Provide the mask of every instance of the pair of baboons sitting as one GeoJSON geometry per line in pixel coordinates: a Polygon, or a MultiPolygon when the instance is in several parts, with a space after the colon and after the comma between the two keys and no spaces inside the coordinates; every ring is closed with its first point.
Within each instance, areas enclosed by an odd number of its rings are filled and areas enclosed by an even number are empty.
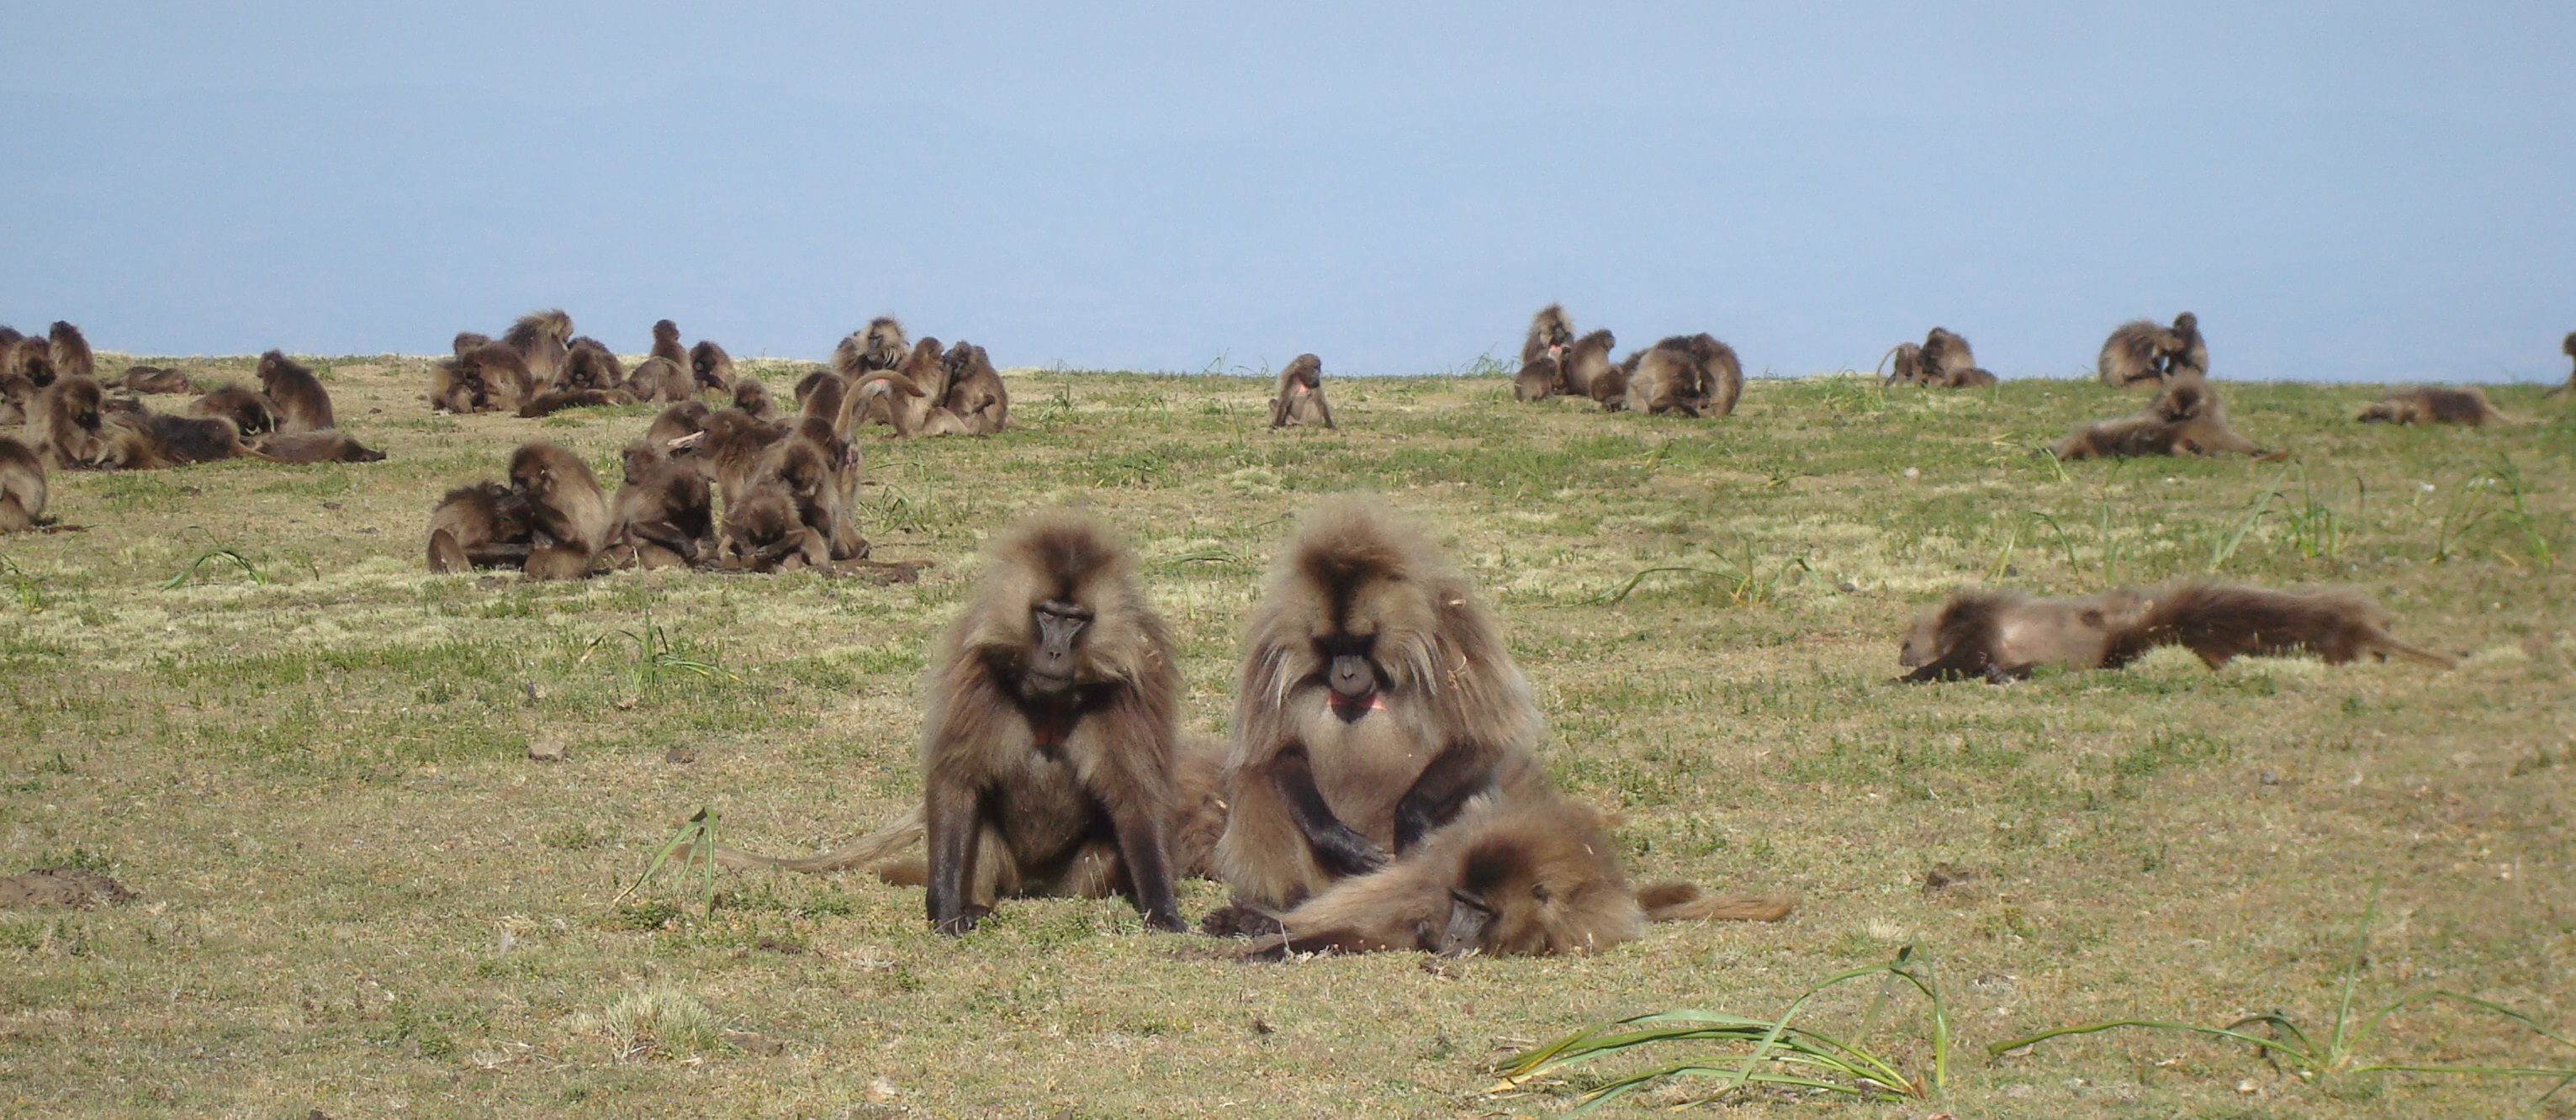
{"type": "Polygon", "coordinates": [[[1209,933],[1253,937],[1236,952],[1265,957],[1326,950],[1514,954],[1588,952],[1639,937],[1647,920],[1784,917],[1790,906],[1766,899],[1706,895],[1685,884],[1632,888],[1600,815],[1554,788],[1536,757],[1540,718],[1491,612],[1421,533],[1367,498],[1343,497],[1316,506],[1286,548],[1250,625],[1227,747],[1186,739],[1178,730],[1180,679],[1168,630],[1135,584],[1133,556],[1094,520],[1062,512],[1031,517],[997,541],[979,591],[939,640],[926,679],[922,803],[897,823],[840,851],[794,860],[723,851],[726,864],[818,871],[865,867],[896,883],[923,883],[932,928],[962,934],[1002,896],[1125,894],[1154,929],[1183,930],[1173,881],[1196,873],[1226,882],[1234,900],[1201,923],[1209,933]]]}

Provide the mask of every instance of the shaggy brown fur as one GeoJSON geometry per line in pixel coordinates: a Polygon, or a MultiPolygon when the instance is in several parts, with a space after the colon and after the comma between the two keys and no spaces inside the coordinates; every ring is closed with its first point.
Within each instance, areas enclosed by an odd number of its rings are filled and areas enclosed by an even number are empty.
{"type": "Polygon", "coordinates": [[[628,382],[628,375],[621,362],[604,344],[589,336],[581,336],[571,340],[567,347],[565,369],[554,392],[589,390],[623,390],[628,382]]]}
{"type": "Polygon", "coordinates": [[[1543,358],[1555,359],[1562,365],[1564,352],[1576,339],[1570,321],[1559,304],[1550,303],[1533,315],[1520,356],[1522,365],[1526,367],[1543,358]]]}
{"type": "Polygon", "coordinates": [[[520,407],[517,414],[520,418],[538,418],[569,408],[582,407],[617,406],[637,403],[635,395],[623,389],[560,389],[540,394],[520,407]]]}
{"type": "Polygon", "coordinates": [[[2083,426],[2051,446],[2052,453],[2061,459],[2157,455],[2243,453],[2262,458],[2280,458],[2287,454],[2268,452],[2235,432],[2228,424],[2214,388],[2198,372],[2179,370],[2164,382],[2158,394],[2141,413],[2131,417],[2083,426]]]}
{"type": "Polygon", "coordinates": [[[2355,418],[2362,422],[2383,422],[2410,424],[2443,422],[2473,426],[2511,422],[2495,408],[2481,390],[2473,387],[2461,389],[2438,387],[2406,387],[2395,390],[2367,407],[2355,418]]]}
{"type": "MultiPolygon", "coordinates": [[[[2562,395],[2576,389],[2576,368],[2572,368],[2568,381],[2547,391],[2543,397],[2562,395]]],[[[2569,332],[2562,341],[2562,352],[2568,356],[2572,362],[2576,362],[2576,332],[2569,332]]]]}
{"type": "Polygon", "coordinates": [[[727,408],[707,415],[702,432],[669,442],[668,448],[675,453],[686,452],[684,459],[716,483],[728,507],[745,497],[770,446],[785,438],[790,430],[786,425],[765,423],[740,410],[727,408]]]}
{"type": "Polygon", "coordinates": [[[1271,412],[1271,427],[1318,424],[1329,429],[1335,425],[1320,382],[1321,359],[1313,354],[1302,354],[1283,367],[1278,375],[1271,412]]]}
{"type": "MultiPolygon", "coordinates": [[[[624,388],[638,401],[675,403],[693,400],[697,388],[694,376],[683,363],[676,363],[667,358],[651,357],[637,365],[624,388]]],[[[748,378],[741,384],[757,384],[748,378]]]]}
{"type": "Polygon", "coordinates": [[[28,532],[41,525],[48,495],[46,474],[42,458],[29,446],[15,439],[0,436],[0,533],[28,532]]]}
{"type": "Polygon", "coordinates": [[[659,445],[667,446],[670,442],[705,430],[712,412],[704,403],[693,400],[672,405],[661,412],[649,427],[645,438],[659,445]]]}
{"type": "Polygon", "coordinates": [[[1578,396],[1592,396],[1596,386],[1613,367],[1610,355],[1615,343],[1615,336],[1610,330],[1600,329],[1585,334],[1565,350],[1561,359],[1561,368],[1566,394],[1578,396]]]}
{"type": "Polygon", "coordinates": [[[799,417],[819,416],[827,420],[837,421],[846,400],[848,383],[840,374],[828,369],[819,369],[809,373],[798,381],[793,394],[799,417]]]}
{"type": "Polygon", "coordinates": [[[147,413],[117,415],[105,430],[105,445],[94,458],[94,466],[131,470],[162,469],[178,465],[249,456],[254,453],[241,442],[238,430],[228,418],[189,416],[147,413]]]}
{"type": "Polygon", "coordinates": [[[23,436],[31,448],[55,470],[91,466],[105,448],[103,394],[95,381],[85,377],[61,377],[38,391],[28,410],[23,436]]]}
{"type": "Polygon", "coordinates": [[[183,371],[172,368],[137,365],[125,370],[118,383],[127,390],[142,394],[178,394],[199,392],[198,388],[183,371]]]}
{"type": "Polygon", "coordinates": [[[272,349],[261,356],[256,370],[264,392],[276,409],[276,430],[282,432],[315,431],[337,426],[329,395],[311,369],[290,359],[279,350],[272,349]]]}
{"type": "Polygon", "coordinates": [[[784,416],[763,382],[753,377],[745,377],[736,381],[732,391],[734,407],[764,422],[779,422],[784,416]]]}
{"type": "Polygon", "coordinates": [[[258,436],[274,431],[277,426],[275,407],[266,395],[258,391],[228,384],[205,394],[190,403],[186,411],[189,415],[221,417],[231,420],[243,436],[258,436]]]}
{"type": "Polygon", "coordinates": [[[1667,337],[1654,344],[1641,356],[1626,382],[1626,409],[1650,414],[1676,413],[1695,417],[1730,416],[1743,390],[1741,364],[1732,348],[1704,333],[1695,335],[1667,337]]]}
{"type": "Polygon", "coordinates": [[[1535,361],[1523,365],[1514,380],[1514,392],[1516,400],[1523,402],[1540,400],[1561,394],[1565,391],[1562,372],[1556,359],[1542,356],[1535,361]]]}
{"type": "Polygon", "coordinates": [[[1991,385],[1997,382],[1992,373],[1976,366],[1971,348],[1963,337],[1940,327],[1935,327],[1928,334],[1920,349],[1919,382],[1930,387],[1955,388],[1991,385]]]}
{"type": "Polygon", "coordinates": [[[1007,388],[983,347],[961,340],[947,353],[948,391],[942,406],[961,420],[969,435],[990,435],[999,433],[1007,427],[1009,400],[1007,388]]]}
{"type": "Polygon", "coordinates": [[[485,482],[450,490],[431,514],[427,539],[427,564],[432,573],[463,573],[477,567],[523,567],[531,550],[528,503],[523,494],[497,483],[485,482]]]}
{"type": "Polygon", "coordinates": [[[80,329],[67,321],[57,321],[51,324],[48,337],[48,357],[55,375],[59,377],[95,378],[95,363],[91,349],[80,329]]]}
{"type": "Polygon", "coordinates": [[[713,554],[716,542],[711,488],[705,477],[687,464],[669,458],[658,443],[643,439],[628,449],[625,478],[612,503],[613,541],[625,552],[621,558],[646,569],[691,565],[713,554]]]}
{"type": "Polygon", "coordinates": [[[2451,658],[2397,641],[2387,633],[2390,616],[2367,597],[2352,591],[2283,592],[2237,585],[2195,582],[2144,591],[2116,590],[2076,599],[2036,599],[2009,592],[1964,591],[1919,617],[1903,645],[1899,663],[1913,670],[1903,680],[1914,682],[1979,676],[1993,684],[2026,678],[2036,666],[2052,664],[2075,670],[2123,667],[2157,646],[2178,645],[2190,649],[2214,670],[2236,656],[2310,652],[2330,664],[2343,664],[2367,653],[2382,660],[2392,654],[2428,665],[2451,667],[2451,658]]]}
{"type": "Polygon", "coordinates": [[[2097,375],[2104,384],[2122,387],[2144,381],[2160,381],[2166,373],[2166,357],[2181,346],[2181,341],[2171,329],[2147,320],[2136,320],[2121,325],[2107,338],[2097,358],[2097,375]]]}
{"type": "Polygon", "coordinates": [[[360,463],[382,461],[387,457],[384,451],[366,448],[352,437],[335,429],[314,432],[273,434],[253,442],[252,447],[260,456],[282,463],[307,464],[326,462],[360,463]]]}
{"type": "Polygon", "coordinates": [[[593,560],[605,546],[610,523],[607,503],[590,468],[579,456],[546,441],[529,441],[513,452],[509,472],[513,488],[527,500],[532,547],[524,571],[529,579],[577,579],[589,577],[593,560]]]}
{"type": "Polygon", "coordinates": [[[1921,380],[1924,367],[1922,348],[1915,343],[1905,342],[1898,344],[1882,356],[1878,368],[1883,384],[1915,384],[1921,380]]]}
{"type": "Polygon", "coordinates": [[[689,350],[689,368],[700,387],[723,393],[731,393],[736,376],[734,362],[722,347],[711,340],[702,340],[689,350]]]}
{"type": "Polygon", "coordinates": [[[1961,591],[1948,602],[1919,616],[1902,646],[1899,664],[1913,670],[1902,679],[1910,683],[1978,676],[1993,683],[2027,678],[2036,667],[2049,664],[2077,670],[2102,667],[2115,640],[2136,627],[2147,606],[2145,597],[2130,591],[2114,591],[2077,599],[2032,598],[2011,592],[1961,591]]]}
{"type": "MultiPolygon", "coordinates": [[[[514,321],[502,337],[501,343],[517,353],[527,373],[530,393],[548,391],[560,387],[569,356],[568,343],[574,332],[573,323],[566,313],[558,309],[546,309],[529,313],[514,321]]],[[[513,401],[504,407],[515,408],[518,402],[513,401]]]]}
{"type": "Polygon", "coordinates": [[[846,378],[854,379],[859,375],[876,370],[892,370],[900,366],[912,348],[899,321],[890,316],[880,316],[870,322],[867,327],[846,337],[835,351],[832,366],[846,378]]]}
{"type": "Polygon", "coordinates": [[[652,342],[649,351],[649,357],[665,359],[681,370],[690,371],[694,393],[695,377],[690,356],[680,342],[681,334],[674,320],[662,319],[654,323],[651,329],[652,342]]]}

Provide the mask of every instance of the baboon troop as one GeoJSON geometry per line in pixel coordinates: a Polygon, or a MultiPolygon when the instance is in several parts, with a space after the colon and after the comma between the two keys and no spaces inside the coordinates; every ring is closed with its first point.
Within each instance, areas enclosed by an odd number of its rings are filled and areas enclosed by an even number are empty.
{"type": "Polygon", "coordinates": [[[2134,320],[2117,327],[2106,340],[2097,359],[2097,374],[2102,383],[2119,388],[2145,381],[2161,381],[2184,370],[2206,375],[2209,365],[2207,349],[2197,327],[2196,314],[2184,311],[2167,327],[2148,320],[2134,320]]]}
{"type": "Polygon", "coordinates": [[[1318,425],[1330,429],[1335,427],[1320,381],[1321,364],[1318,355],[1300,354],[1279,371],[1271,405],[1271,425],[1273,429],[1289,426],[1318,425]]]}
{"type": "Polygon", "coordinates": [[[1884,381],[1890,384],[1911,384],[1940,388],[1982,387],[1998,383],[1995,375],[1977,366],[1971,349],[1965,338],[1942,327],[1933,327],[1922,344],[1900,343],[1881,358],[1881,368],[1887,370],[1884,381]]]}
{"type": "Polygon", "coordinates": [[[1976,677],[1997,684],[2026,678],[2040,665],[2080,670],[2123,667],[2161,645],[2187,648],[2214,671],[2236,656],[2310,654],[2329,664],[2346,664],[2366,654],[2384,662],[2390,655],[2442,669],[2455,666],[2454,658],[2398,641],[2388,633],[2393,617],[2367,596],[2348,590],[2289,592],[2213,582],[2190,582],[2147,590],[2119,589],[2075,599],[2033,598],[2010,592],[1964,591],[1918,617],[1901,646],[1900,664],[1911,670],[1902,680],[1916,682],[1976,677]]]}
{"type": "Polygon", "coordinates": [[[1743,391],[1742,366],[1734,350],[1706,333],[1669,337],[1615,362],[1609,357],[1617,341],[1611,331],[1601,328],[1577,337],[1561,305],[1550,304],[1534,315],[1520,355],[1522,364],[1513,386],[1516,399],[1526,402],[1559,395],[1588,398],[1603,412],[1627,411],[1700,417],[1731,415],[1743,391]]]}
{"type": "Polygon", "coordinates": [[[1661,339],[1646,351],[1626,373],[1625,410],[1653,414],[1676,414],[1699,417],[1731,415],[1742,392],[1743,378],[1740,364],[1732,348],[1704,333],[1661,339]]]}
{"type": "Polygon", "coordinates": [[[2383,422],[2401,424],[2449,423],[2473,426],[2511,422],[2494,407],[2482,391],[2474,387],[2458,388],[2411,386],[2397,389],[2363,409],[2355,418],[2362,422],[2383,422]]]}
{"type": "MultiPolygon", "coordinates": [[[[178,413],[154,412],[140,396],[198,392],[185,370],[135,364],[103,385],[95,376],[96,358],[80,328],[59,320],[40,338],[0,326],[0,423],[23,424],[21,448],[50,469],[113,470],[159,469],[237,457],[254,457],[285,463],[374,460],[384,457],[333,433],[331,400],[312,370],[271,349],[256,364],[263,391],[229,384],[191,399],[178,413]],[[328,439],[275,443],[268,436],[277,431],[326,434],[328,439]]],[[[29,490],[18,477],[0,471],[0,487],[16,486],[17,499],[43,498],[41,475],[29,490]]],[[[15,521],[14,515],[0,513],[0,521],[15,521]]]]}

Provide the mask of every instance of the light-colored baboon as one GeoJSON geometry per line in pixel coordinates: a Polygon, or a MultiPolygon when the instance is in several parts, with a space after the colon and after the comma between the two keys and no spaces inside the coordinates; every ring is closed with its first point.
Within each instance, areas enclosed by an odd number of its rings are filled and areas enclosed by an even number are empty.
{"type": "Polygon", "coordinates": [[[2355,419],[2364,422],[2385,422],[2401,424],[2449,423],[2473,426],[2510,422],[2477,387],[2453,388],[2429,386],[2412,386],[2397,389],[2365,408],[2355,419]]]}
{"type": "Polygon", "coordinates": [[[1551,303],[1533,315],[1520,356],[1522,366],[1527,367],[1543,357],[1563,363],[1563,351],[1576,340],[1570,321],[1559,304],[1551,303]]]}
{"type": "Polygon", "coordinates": [[[476,567],[523,567],[531,551],[529,510],[526,496],[509,487],[489,481],[450,490],[433,510],[429,524],[426,552],[429,571],[436,573],[468,572],[476,567]]]}
{"type": "Polygon", "coordinates": [[[2013,592],[1963,590],[1943,605],[1920,614],[1901,646],[1899,662],[1912,671],[1902,678],[1910,683],[1977,676],[1994,683],[2025,678],[2038,666],[2051,665],[2077,670],[2101,667],[2117,636],[2135,627],[2148,605],[2146,597],[2130,591],[2112,591],[2081,598],[2035,598],[2013,592]]]}
{"type": "Polygon", "coordinates": [[[41,525],[48,495],[45,466],[38,454],[26,444],[14,438],[0,436],[0,533],[27,532],[41,525]]]}
{"type": "Polygon", "coordinates": [[[2050,449],[2060,460],[2158,455],[2241,453],[2268,459],[2286,458],[2287,452],[2269,452],[2232,430],[2214,388],[2199,372],[2182,368],[2166,379],[2150,405],[2134,416],[2082,426],[2055,443],[2050,449]]]}
{"type": "Polygon", "coordinates": [[[794,392],[798,417],[820,417],[837,425],[846,403],[848,382],[839,374],[827,368],[811,372],[799,380],[794,392]]]}
{"type": "Polygon", "coordinates": [[[257,455],[280,463],[309,464],[328,462],[360,463],[382,461],[387,457],[385,452],[365,447],[353,438],[337,430],[268,435],[252,442],[250,447],[257,455]]]}
{"type": "Polygon", "coordinates": [[[1537,738],[1538,714],[1492,616],[1419,530],[1401,522],[1371,498],[1347,496],[1325,500],[1307,513],[1273,570],[1265,597],[1252,615],[1237,693],[1227,767],[1230,814],[1217,859],[1238,906],[1283,912],[1340,878],[1375,871],[1457,815],[1470,797],[1493,786],[1499,767],[1527,763],[1537,738]]]}
{"type": "Polygon", "coordinates": [[[92,466],[105,447],[103,395],[95,380],[85,377],[60,377],[38,391],[28,411],[23,435],[31,448],[54,470],[92,466]]]}
{"type": "Polygon", "coordinates": [[[281,351],[273,349],[261,355],[256,369],[264,391],[276,410],[276,430],[282,432],[312,431],[334,428],[336,423],[329,395],[311,369],[290,359],[281,351]]]}
{"type": "MultiPolygon", "coordinates": [[[[685,365],[660,357],[650,357],[636,365],[624,389],[638,401],[675,403],[694,399],[697,387],[694,376],[685,365]]],[[[752,384],[751,379],[744,379],[743,384],[752,384]]]]}
{"type": "Polygon", "coordinates": [[[728,507],[744,498],[759,473],[759,468],[770,446],[787,437],[788,425],[762,422],[738,409],[727,408],[707,415],[703,431],[670,442],[669,449],[690,463],[716,483],[728,507]]]}
{"type": "Polygon", "coordinates": [[[858,339],[852,368],[844,373],[897,368],[914,348],[908,344],[903,326],[892,316],[878,316],[853,338],[858,339]]]}
{"type": "Polygon", "coordinates": [[[2115,387],[2160,380],[2177,371],[2188,369],[2205,375],[2209,365],[2206,345],[2197,328],[2196,314],[2187,311],[2178,315],[2170,327],[2147,320],[2136,320],[2120,325],[2106,340],[2097,359],[2097,376],[2104,383],[2115,387]]]}
{"type": "Polygon", "coordinates": [[[189,415],[223,417],[232,421],[239,432],[247,438],[270,433],[277,428],[277,419],[274,405],[264,393],[228,383],[191,401],[186,411],[189,415]]]}
{"type": "Polygon", "coordinates": [[[644,438],[665,447],[673,441],[705,430],[712,411],[702,402],[691,400],[672,405],[662,411],[648,428],[644,438]]]}
{"type": "Polygon", "coordinates": [[[1626,383],[1625,409],[1650,414],[1676,413],[1696,417],[1731,415],[1743,387],[1741,364],[1732,348],[1704,333],[1661,339],[1640,356],[1626,383]]]}
{"type": "Polygon", "coordinates": [[[2383,661],[2391,655],[2444,669],[2456,664],[2451,657],[2397,641],[2387,632],[2392,617],[2368,597],[2349,590],[2287,592],[2212,582],[2192,582],[2146,590],[2115,590],[2075,599],[2033,598],[2010,592],[1963,591],[1918,618],[1900,650],[1900,663],[1913,670],[1903,680],[1914,682],[1971,677],[1998,684],[2027,677],[2039,665],[2056,665],[2069,669],[2120,668],[2159,646],[2176,645],[2189,649],[2214,670],[2236,656],[2310,653],[2330,664],[2345,664],[2367,654],[2383,661]]]}
{"type": "Polygon", "coordinates": [[[2198,330],[2196,314],[2187,311],[2177,315],[2170,329],[2174,342],[2165,356],[2167,377],[2185,370],[2205,376],[2209,369],[2209,357],[2205,341],[2198,330]]]}
{"type": "Polygon", "coordinates": [[[1883,384],[1913,384],[1920,382],[1924,368],[1922,347],[1912,342],[1902,342],[1883,354],[1877,368],[1883,384]]]}
{"type": "Polygon", "coordinates": [[[1318,424],[1329,429],[1336,427],[1320,382],[1321,363],[1317,354],[1300,354],[1279,371],[1271,411],[1271,428],[1318,424]]]}
{"type": "MultiPolygon", "coordinates": [[[[574,332],[572,320],[561,309],[544,309],[521,316],[507,330],[500,341],[517,353],[529,377],[531,393],[550,391],[560,386],[569,354],[568,343],[574,332]]],[[[515,408],[519,402],[514,401],[505,407],[515,408]]]]}
{"type": "Polygon", "coordinates": [[[79,328],[66,321],[57,321],[51,324],[48,337],[48,357],[55,375],[59,377],[78,377],[95,379],[95,363],[91,348],[79,328]]]}
{"type": "Polygon", "coordinates": [[[509,472],[513,488],[526,499],[532,546],[524,570],[529,579],[578,579],[590,576],[593,559],[604,549],[610,524],[607,501],[586,461],[549,441],[529,441],[513,452],[509,472]]]}
{"type": "Polygon", "coordinates": [[[689,352],[689,366],[701,389],[730,394],[736,376],[734,363],[723,347],[711,340],[701,339],[689,352]]]}

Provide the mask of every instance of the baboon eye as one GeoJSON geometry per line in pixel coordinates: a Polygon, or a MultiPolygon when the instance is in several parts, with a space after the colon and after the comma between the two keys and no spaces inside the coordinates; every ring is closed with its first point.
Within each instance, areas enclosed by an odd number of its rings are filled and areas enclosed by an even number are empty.
{"type": "Polygon", "coordinates": [[[1551,893],[1545,883],[1537,883],[1532,885],[1532,895],[1538,901],[1543,903],[1549,901],[1551,897],[1551,893]]]}

